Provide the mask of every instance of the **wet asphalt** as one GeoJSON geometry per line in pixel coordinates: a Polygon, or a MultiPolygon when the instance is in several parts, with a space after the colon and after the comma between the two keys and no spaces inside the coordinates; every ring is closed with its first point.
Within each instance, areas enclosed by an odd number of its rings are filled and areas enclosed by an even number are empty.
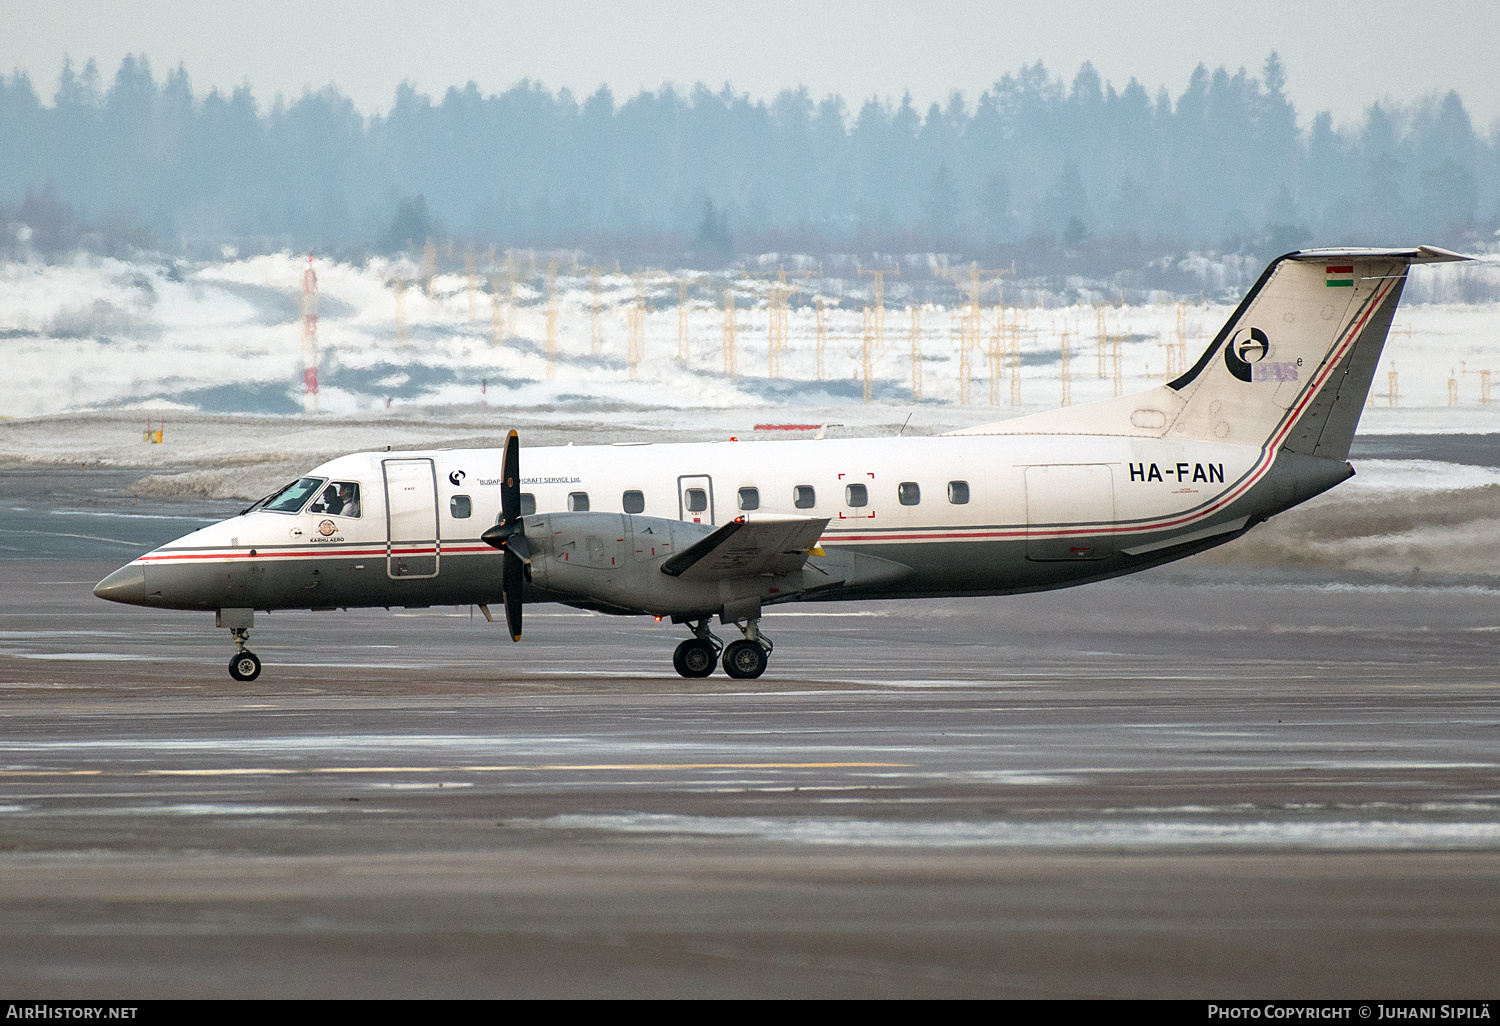
{"type": "Polygon", "coordinates": [[[204,615],[153,612],[96,601],[91,584],[132,555],[239,504],[161,504],[139,517],[123,471],[68,482],[7,472],[0,545],[30,538],[0,562],[0,990],[30,997],[325,996],[843,996],[1486,997],[1500,976],[1500,593],[1478,588],[1348,585],[1166,569],[1087,588],[1025,597],[789,609],[764,620],[777,648],[763,679],[682,681],[669,668],[680,627],[532,606],[519,646],[469,608],[260,615],[250,643],[267,665],[253,684],[228,679],[229,639],[204,615]]]}

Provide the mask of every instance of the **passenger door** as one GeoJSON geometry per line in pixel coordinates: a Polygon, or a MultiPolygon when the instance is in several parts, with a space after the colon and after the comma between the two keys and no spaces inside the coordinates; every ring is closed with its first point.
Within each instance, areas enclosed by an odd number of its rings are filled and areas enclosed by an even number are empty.
{"type": "Polygon", "coordinates": [[[391,459],[382,461],[386,502],[387,536],[387,573],[392,579],[434,578],[439,572],[440,552],[437,487],[433,460],[420,459],[391,459]]]}

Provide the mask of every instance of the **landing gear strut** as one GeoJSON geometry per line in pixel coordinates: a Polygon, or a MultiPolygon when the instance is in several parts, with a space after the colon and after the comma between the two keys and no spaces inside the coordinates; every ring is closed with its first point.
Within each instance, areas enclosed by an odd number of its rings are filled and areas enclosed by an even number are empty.
{"type": "Polygon", "coordinates": [[[760,677],[767,667],[769,656],[774,646],[769,638],[759,632],[759,617],[735,622],[745,637],[725,645],[709,628],[710,619],[705,617],[689,624],[695,636],[680,643],[673,654],[673,666],[680,675],[687,678],[701,678],[710,676],[722,657],[722,665],[727,675],[736,679],[751,679],[760,677]]]}
{"type": "Polygon", "coordinates": [[[232,628],[231,633],[237,650],[229,664],[229,674],[234,680],[242,682],[254,681],[259,675],[262,667],[260,658],[246,648],[249,633],[247,628],[232,628]]]}

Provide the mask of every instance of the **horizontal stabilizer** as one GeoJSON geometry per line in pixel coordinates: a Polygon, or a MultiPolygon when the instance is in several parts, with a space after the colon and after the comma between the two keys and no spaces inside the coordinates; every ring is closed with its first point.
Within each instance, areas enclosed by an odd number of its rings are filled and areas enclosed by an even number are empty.
{"type": "Polygon", "coordinates": [[[1396,259],[1408,264],[1421,264],[1466,261],[1474,258],[1436,247],[1422,245],[1409,248],[1375,248],[1363,247],[1307,249],[1289,254],[1282,259],[1310,262],[1329,261],[1337,259],[1396,259]]]}
{"type": "Polygon", "coordinates": [[[794,572],[804,564],[828,523],[828,518],[759,518],[751,520],[742,517],[725,524],[661,564],[661,572],[672,577],[688,576],[696,580],[741,578],[765,575],[779,575],[794,572]]]}

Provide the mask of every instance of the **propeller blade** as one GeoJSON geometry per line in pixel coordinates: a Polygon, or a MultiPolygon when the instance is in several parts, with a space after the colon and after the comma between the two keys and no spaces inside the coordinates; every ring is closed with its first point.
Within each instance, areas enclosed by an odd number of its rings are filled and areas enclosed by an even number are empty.
{"type": "Polygon", "coordinates": [[[522,634],[522,593],[524,586],[524,571],[522,561],[508,551],[504,557],[503,574],[503,596],[507,626],[514,642],[520,642],[522,634]]]}
{"type": "Polygon", "coordinates": [[[530,562],[530,550],[524,543],[524,522],[521,516],[521,505],[518,432],[511,430],[507,437],[504,450],[501,491],[501,513],[498,523],[482,533],[481,540],[498,549],[507,549],[516,553],[523,562],[530,562]]]}
{"type": "Polygon", "coordinates": [[[519,449],[518,432],[512,428],[505,441],[501,493],[501,520],[481,536],[486,543],[505,550],[502,584],[507,626],[514,642],[520,642],[522,634],[522,598],[525,576],[524,563],[529,562],[531,553],[524,536],[524,522],[521,516],[519,449]]]}
{"type": "Polygon", "coordinates": [[[515,525],[519,520],[521,513],[519,454],[519,440],[517,431],[512,429],[507,436],[504,453],[501,493],[502,506],[500,523],[504,525],[515,525]]]}

